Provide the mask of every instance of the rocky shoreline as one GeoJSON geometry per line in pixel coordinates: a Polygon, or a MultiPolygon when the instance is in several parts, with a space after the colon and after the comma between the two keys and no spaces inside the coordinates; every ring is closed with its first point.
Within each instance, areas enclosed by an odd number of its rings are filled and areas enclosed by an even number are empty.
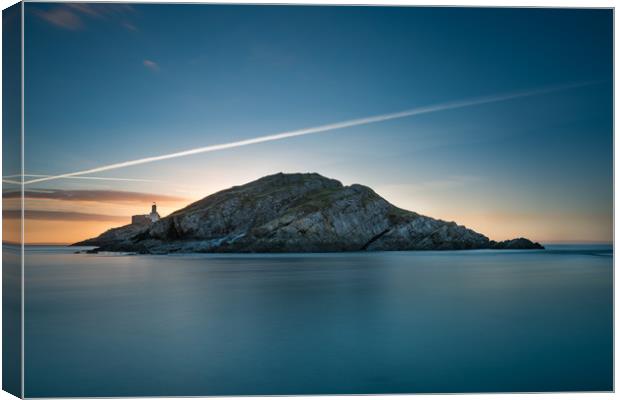
{"type": "Polygon", "coordinates": [[[483,235],[463,226],[422,215],[395,207],[366,186],[358,185],[344,186],[338,181],[314,173],[302,174],[279,174],[264,177],[241,186],[236,186],[208,196],[149,225],[131,224],[109,230],[97,237],[73,244],[76,246],[98,246],[94,251],[132,252],[145,254],[192,253],[264,253],[420,250],[516,249],[544,249],[541,245],[524,238],[496,242],[483,235]]]}

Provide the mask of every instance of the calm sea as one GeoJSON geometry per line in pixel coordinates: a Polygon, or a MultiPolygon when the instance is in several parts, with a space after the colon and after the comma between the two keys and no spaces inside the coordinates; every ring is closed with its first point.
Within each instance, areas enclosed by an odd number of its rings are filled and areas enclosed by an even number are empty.
{"type": "Polygon", "coordinates": [[[25,379],[27,397],[96,396],[392,393],[417,392],[612,391],[612,348],[613,266],[611,246],[579,246],[551,246],[545,251],[490,251],[394,252],[298,255],[178,255],[168,256],[72,254],[76,250],[58,247],[28,247],[26,256],[25,379]]]}

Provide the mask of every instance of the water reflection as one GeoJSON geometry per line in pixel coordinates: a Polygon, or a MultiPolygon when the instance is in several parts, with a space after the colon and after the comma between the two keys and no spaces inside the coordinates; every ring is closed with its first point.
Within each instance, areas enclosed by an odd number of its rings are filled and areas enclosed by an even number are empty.
{"type": "Polygon", "coordinates": [[[76,254],[60,248],[39,248],[26,254],[26,396],[103,396],[433,392],[612,390],[612,257],[592,256],[602,250],[568,248],[536,252],[404,252],[307,255],[264,255],[111,256],[76,254]]]}

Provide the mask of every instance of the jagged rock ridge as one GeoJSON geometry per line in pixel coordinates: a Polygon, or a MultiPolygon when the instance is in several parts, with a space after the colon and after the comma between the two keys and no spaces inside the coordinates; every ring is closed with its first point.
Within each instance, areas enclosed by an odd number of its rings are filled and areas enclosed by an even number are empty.
{"type": "Polygon", "coordinates": [[[456,223],[431,218],[395,207],[366,186],[359,185],[343,186],[340,182],[315,173],[301,174],[279,174],[264,177],[241,186],[236,186],[203,198],[149,226],[128,225],[110,230],[97,237],[74,245],[98,246],[98,251],[124,251],[146,253],[195,252],[321,252],[399,250],[510,249],[542,249],[541,245],[522,238],[496,243],[483,235],[456,223]]]}

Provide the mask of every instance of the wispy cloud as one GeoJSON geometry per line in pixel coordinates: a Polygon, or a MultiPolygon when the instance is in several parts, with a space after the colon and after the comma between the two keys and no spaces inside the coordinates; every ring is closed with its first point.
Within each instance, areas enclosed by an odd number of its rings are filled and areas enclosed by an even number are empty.
{"type": "Polygon", "coordinates": [[[198,154],[223,150],[296,137],[333,131],[341,129],[426,114],[470,107],[551,93],[600,83],[589,81],[562,85],[475,98],[443,103],[392,113],[373,116],[302,129],[290,131],[232,142],[195,148],[183,151],[122,162],[74,172],[30,180],[24,183],[29,184],[74,176],[87,175],[101,172],[159,161],[198,154]]]}
{"type": "Polygon", "coordinates": [[[79,30],[85,28],[85,19],[91,18],[92,19],[105,20],[117,23],[129,30],[136,31],[138,30],[135,25],[128,21],[128,17],[135,11],[129,4],[111,4],[67,3],[52,7],[51,9],[35,9],[35,14],[56,27],[68,30],[79,30]]]}
{"type": "Polygon", "coordinates": [[[49,23],[55,26],[63,29],[72,30],[77,30],[82,29],[84,25],[82,20],[77,13],[74,12],[65,7],[58,7],[48,11],[44,10],[36,10],[35,13],[40,17],[49,23]]]}
{"type": "MultiPolygon", "coordinates": [[[[25,218],[28,220],[64,221],[102,221],[120,223],[127,222],[128,218],[127,216],[116,216],[99,214],[83,213],[77,212],[57,211],[25,210],[25,218]]],[[[21,219],[21,210],[3,210],[2,214],[4,219],[21,219]]]]}
{"type": "Polygon", "coordinates": [[[160,69],[159,65],[155,62],[151,60],[146,59],[143,61],[143,65],[147,68],[153,71],[159,71],[160,69]]]}
{"type": "Polygon", "coordinates": [[[70,8],[78,12],[92,17],[101,19],[105,17],[106,13],[105,14],[105,9],[97,8],[96,5],[90,5],[86,3],[66,3],[66,7],[70,8]]]}
{"type": "Polygon", "coordinates": [[[122,24],[122,26],[126,28],[128,30],[136,32],[140,30],[132,23],[127,21],[123,21],[122,24]]]}
{"type": "MultiPolygon", "coordinates": [[[[152,202],[169,203],[173,203],[186,200],[185,198],[174,196],[149,193],[124,191],[104,190],[29,190],[24,192],[27,199],[38,199],[55,200],[74,201],[97,202],[128,203],[147,203],[152,202]]],[[[22,195],[19,191],[12,191],[3,193],[3,198],[7,199],[18,198],[22,195]]]]}
{"type": "Polygon", "coordinates": [[[115,17],[124,16],[134,12],[134,8],[128,4],[118,4],[108,3],[104,4],[90,3],[65,3],[66,6],[82,14],[93,18],[102,19],[109,19],[115,17]]]}

